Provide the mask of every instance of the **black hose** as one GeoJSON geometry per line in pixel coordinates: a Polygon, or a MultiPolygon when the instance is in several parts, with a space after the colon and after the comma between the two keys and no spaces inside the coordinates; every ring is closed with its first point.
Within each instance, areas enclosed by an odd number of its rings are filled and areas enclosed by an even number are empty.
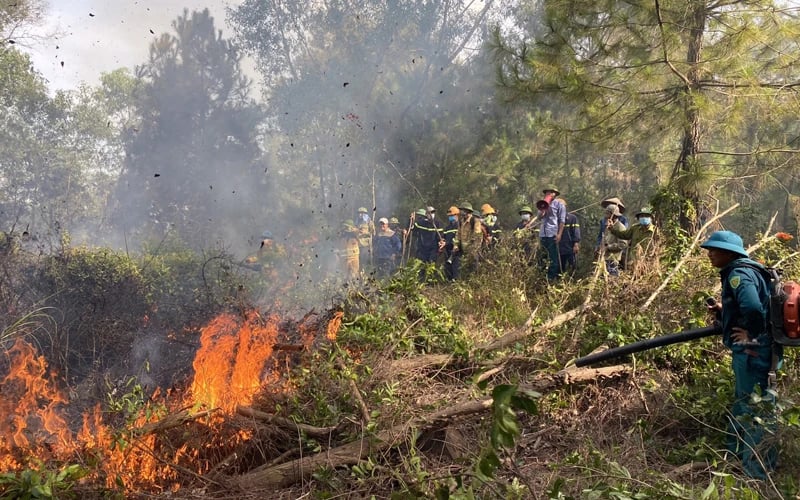
{"type": "Polygon", "coordinates": [[[597,353],[582,357],[575,360],[575,366],[581,367],[598,363],[607,360],[659,347],[719,334],[722,333],[721,327],[716,324],[712,326],[683,331],[642,340],[597,353]]]}

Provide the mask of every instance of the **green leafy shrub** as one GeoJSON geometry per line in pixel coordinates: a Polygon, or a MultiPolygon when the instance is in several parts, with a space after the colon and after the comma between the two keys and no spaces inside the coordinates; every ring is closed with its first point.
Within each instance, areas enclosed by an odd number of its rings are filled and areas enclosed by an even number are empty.
{"type": "Polygon", "coordinates": [[[77,481],[88,474],[88,469],[76,464],[67,465],[58,470],[50,470],[43,463],[39,469],[26,469],[19,472],[0,473],[0,499],[18,500],[41,499],[65,499],[78,498],[78,494],[73,489],[77,481]]]}
{"type": "Polygon", "coordinates": [[[125,346],[129,345],[151,309],[152,286],[142,275],[136,262],[129,256],[106,248],[64,247],[57,253],[46,257],[36,283],[57,325],[47,336],[40,335],[38,339],[45,352],[54,354],[50,357],[51,364],[65,373],[71,371],[85,375],[94,368],[113,365],[121,359],[117,356],[126,354],[125,346]]]}

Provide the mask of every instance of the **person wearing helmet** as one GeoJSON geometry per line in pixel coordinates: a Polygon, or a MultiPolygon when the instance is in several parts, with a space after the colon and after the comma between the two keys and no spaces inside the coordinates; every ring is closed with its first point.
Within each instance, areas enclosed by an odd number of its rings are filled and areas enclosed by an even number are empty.
{"type": "Polygon", "coordinates": [[[538,212],[541,219],[540,238],[541,248],[546,252],[542,252],[542,267],[547,266],[547,280],[552,281],[557,280],[561,273],[561,270],[558,247],[562,237],[565,225],[566,213],[566,208],[557,197],[561,194],[558,190],[550,186],[542,191],[546,200],[550,200],[547,206],[542,205],[538,212]],[[545,258],[549,263],[545,264],[545,258]]]}
{"type": "Polygon", "coordinates": [[[608,228],[616,237],[629,242],[626,254],[625,269],[635,278],[641,277],[645,272],[645,267],[651,269],[659,263],[659,257],[657,253],[657,245],[655,241],[656,228],[652,221],[653,213],[648,206],[636,213],[637,223],[633,224],[627,228],[618,219],[608,228]]]}
{"type": "Polygon", "coordinates": [[[451,206],[448,210],[447,214],[448,218],[448,223],[443,232],[444,241],[439,244],[443,246],[445,255],[444,274],[446,279],[450,281],[454,281],[458,279],[460,275],[460,254],[454,253],[454,241],[457,235],[459,224],[459,218],[460,212],[459,208],[455,206],[451,206]]]}
{"type": "Polygon", "coordinates": [[[360,272],[360,252],[359,231],[352,219],[347,219],[342,222],[339,231],[339,245],[336,251],[337,260],[342,267],[346,279],[351,280],[357,278],[360,272]]]}
{"type": "Polygon", "coordinates": [[[360,269],[366,269],[372,264],[372,243],[375,232],[375,227],[373,222],[366,207],[358,207],[358,218],[356,222],[356,226],[358,230],[358,235],[360,254],[360,269]]]}
{"type": "Polygon", "coordinates": [[[419,209],[414,215],[414,220],[412,230],[412,238],[415,248],[415,257],[419,260],[425,263],[435,263],[439,254],[439,241],[443,240],[442,229],[439,223],[435,219],[435,210],[432,206],[425,209],[419,209]]]}
{"type": "Polygon", "coordinates": [[[376,271],[377,276],[380,278],[390,275],[396,269],[396,263],[400,260],[402,249],[402,244],[397,234],[389,228],[389,220],[386,218],[379,218],[379,226],[374,238],[372,247],[374,251],[376,271]]]}
{"type": "Polygon", "coordinates": [[[502,231],[501,227],[498,221],[497,214],[494,208],[490,204],[486,203],[481,206],[482,224],[483,222],[486,238],[485,243],[487,248],[492,248],[499,242],[502,231]]]}
{"type": "Polygon", "coordinates": [[[460,214],[459,217],[459,226],[453,244],[453,250],[455,254],[460,254],[460,272],[472,272],[477,268],[479,253],[484,233],[483,227],[480,220],[475,216],[471,203],[467,202],[463,202],[458,205],[460,214]]]}
{"type": "Polygon", "coordinates": [[[762,273],[766,272],[762,265],[750,259],[740,236],[730,231],[716,231],[700,246],[707,250],[710,263],[719,270],[722,287],[721,302],[708,307],[721,320],[722,338],[723,344],[731,350],[734,379],[734,399],[729,417],[728,448],[741,460],[744,471],[751,477],[764,480],[775,467],[777,456],[774,438],[776,417],[775,412],[774,373],[782,364],[782,349],[774,341],[768,330],[767,323],[771,294],[769,286],[762,273]],[[760,395],[756,403],[751,397],[756,392],[760,395]]]}
{"type": "Polygon", "coordinates": [[[274,273],[276,264],[279,259],[285,256],[285,251],[282,246],[275,243],[272,233],[268,230],[262,231],[259,247],[257,253],[246,258],[245,261],[251,268],[260,270],[262,273],[270,275],[274,273]]]}

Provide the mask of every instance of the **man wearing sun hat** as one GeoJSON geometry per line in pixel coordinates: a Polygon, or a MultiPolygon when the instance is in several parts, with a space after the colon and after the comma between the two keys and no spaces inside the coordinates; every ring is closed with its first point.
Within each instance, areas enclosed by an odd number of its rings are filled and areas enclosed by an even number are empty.
{"type": "Polygon", "coordinates": [[[719,269],[722,284],[721,303],[709,307],[721,321],[723,344],[732,351],[732,366],[735,379],[734,399],[729,418],[728,448],[740,458],[746,474],[757,479],[766,479],[768,471],[774,470],[777,454],[774,444],[765,443],[765,438],[773,434],[775,421],[774,392],[769,392],[774,382],[774,372],[781,363],[782,353],[779,346],[775,345],[767,327],[770,296],[769,286],[762,275],[763,266],[750,259],[740,236],[730,231],[716,231],[700,246],[708,250],[708,257],[712,265],[719,269]],[[755,392],[760,392],[760,403],[751,403],[751,395],[755,392]]]}

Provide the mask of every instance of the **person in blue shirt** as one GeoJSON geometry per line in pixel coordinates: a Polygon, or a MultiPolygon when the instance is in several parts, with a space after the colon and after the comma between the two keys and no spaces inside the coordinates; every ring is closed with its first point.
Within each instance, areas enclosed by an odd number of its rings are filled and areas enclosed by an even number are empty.
{"type": "Polygon", "coordinates": [[[561,267],[558,247],[562,237],[565,225],[566,213],[566,207],[561,201],[557,199],[560,193],[557,189],[551,187],[543,190],[546,199],[542,200],[537,204],[541,221],[540,236],[541,247],[545,250],[549,264],[547,270],[547,280],[552,281],[557,279],[561,273],[561,267]],[[545,201],[549,199],[545,206],[545,201]]]}
{"type": "Polygon", "coordinates": [[[721,320],[723,344],[731,350],[733,371],[735,379],[734,399],[729,420],[728,448],[741,460],[744,472],[755,479],[766,479],[768,472],[774,470],[777,454],[774,443],[768,443],[775,421],[774,372],[781,363],[782,353],[779,346],[775,345],[767,326],[770,297],[769,285],[762,275],[763,266],[750,259],[740,236],[730,231],[716,231],[700,246],[708,250],[708,256],[712,265],[720,270],[722,286],[722,303],[709,307],[721,320]],[[750,397],[755,392],[760,392],[760,402],[756,403],[750,397]]]}
{"type": "Polygon", "coordinates": [[[398,235],[394,231],[389,228],[389,220],[386,218],[379,218],[379,228],[374,237],[372,246],[374,252],[376,269],[378,277],[385,277],[393,273],[401,257],[402,248],[402,244],[398,235]]]}

